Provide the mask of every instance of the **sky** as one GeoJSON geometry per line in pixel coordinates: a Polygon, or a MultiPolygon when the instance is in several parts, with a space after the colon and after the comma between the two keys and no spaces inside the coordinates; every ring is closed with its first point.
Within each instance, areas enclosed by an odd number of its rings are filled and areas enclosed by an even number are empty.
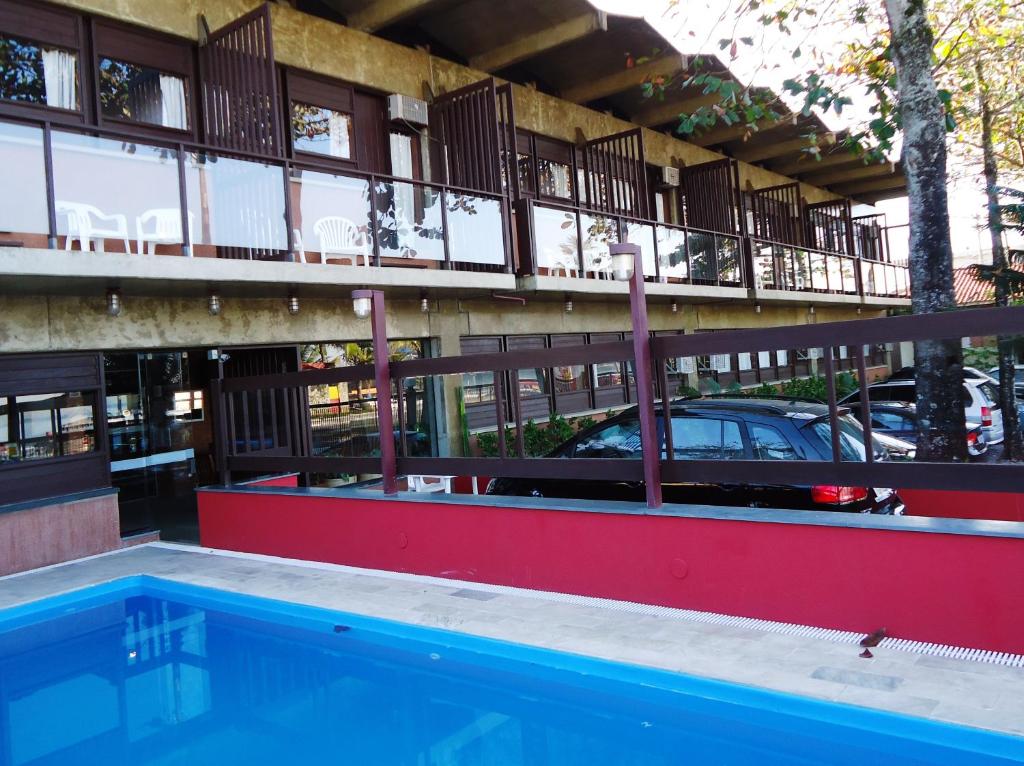
{"type": "MultiPolygon", "coordinates": [[[[728,63],[739,78],[782,92],[781,84],[784,79],[800,74],[810,66],[807,55],[795,60],[791,53],[798,46],[805,50],[816,46],[826,57],[830,48],[841,46],[853,31],[848,27],[815,21],[812,29],[796,29],[790,38],[772,28],[765,28],[751,15],[739,19],[734,12],[739,0],[664,0],[591,0],[592,4],[610,13],[644,18],[685,54],[715,53],[727,59],[727,53],[720,50],[718,40],[753,37],[754,46],[739,45],[736,59],[728,63]]],[[[956,266],[990,259],[989,234],[984,224],[985,199],[979,179],[980,169],[955,166],[956,160],[950,156],[951,167],[964,177],[951,182],[949,189],[951,233],[956,266]]],[[[858,99],[859,93],[850,93],[855,102],[839,117],[833,112],[820,116],[831,129],[853,128],[869,119],[867,108],[868,98],[858,99]]],[[[885,213],[890,227],[908,223],[907,198],[879,202],[875,209],[885,213]]],[[[906,255],[906,248],[899,235],[907,236],[904,226],[890,232],[894,256],[906,255]]],[[[819,5],[823,12],[830,6],[839,5],[849,0],[821,0],[819,5]]]]}

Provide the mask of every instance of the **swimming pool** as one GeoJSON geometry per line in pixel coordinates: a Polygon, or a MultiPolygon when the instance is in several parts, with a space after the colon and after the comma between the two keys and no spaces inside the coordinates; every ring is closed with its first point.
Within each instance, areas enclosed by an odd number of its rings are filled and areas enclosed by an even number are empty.
{"type": "Polygon", "coordinates": [[[0,765],[63,764],[324,764],[464,765],[537,764],[545,766],[671,764],[1004,764],[1024,761],[1023,739],[692,677],[287,603],[135,576],[0,612],[0,765]]]}

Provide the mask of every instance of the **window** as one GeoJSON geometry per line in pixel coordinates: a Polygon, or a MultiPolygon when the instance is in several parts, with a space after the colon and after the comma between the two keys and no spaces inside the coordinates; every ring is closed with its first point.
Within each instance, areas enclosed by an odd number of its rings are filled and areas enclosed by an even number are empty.
{"type": "Polygon", "coordinates": [[[182,130],[189,129],[189,98],[187,81],[181,76],[111,58],[103,57],[99,63],[99,91],[101,111],[104,118],[128,120],[182,130]]]}
{"type": "Polygon", "coordinates": [[[78,59],[77,53],[61,48],[42,45],[18,37],[0,36],[0,98],[11,101],[40,104],[45,106],[69,110],[79,110],[78,59]]]}
{"type": "Polygon", "coordinates": [[[872,427],[887,430],[901,431],[914,430],[915,426],[911,419],[897,413],[884,411],[876,411],[871,413],[872,427]]]}
{"type": "MultiPolygon", "coordinates": [[[[840,450],[841,460],[846,461],[861,462],[865,460],[864,436],[862,428],[858,422],[850,416],[844,416],[838,419],[840,438],[840,450]]],[[[833,456],[831,440],[831,427],[827,419],[814,422],[811,427],[813,431],[819,438],[827,460],[832,460],[833,456]]]]}
{"type": "Polygon", "coordinates": [[[572,199],[572,187],[571,170],[568,164],[542,158],[537,159],[538,192],[540,196],[556,197],[566,199],[572,199]]]}
{"type": "Polygon", "coordinates": [[[570,365],[554,367],[553,372],[554,389],[556,394],[563,394],[584,391],[590,388],[590,384],[585,365],[570,365]]]}
{"type": "Polygon", "coordinates": [[[692,460],[725,459],[743,459],[745,455],[739,426],[735,421],[698,417],[673,417],[672,422],[673,453],[677,459],[692,460]]]}
{"type": "Polygon", "coordinates": [[[796,451],[791,444],[779,430],[771,426],[751,423],[747,427],[755,460],[797,460],[803,458],[796,451]]]}
{"type": "MultiPolygon", "coordinates": [[[[353,133],[353,119],[351,115],[337,110],[300,102],[293,102],[291,118],[293,144],[294,150],[321,154],[342,159],[352,159],[353,133]]],[[[394,140],[392,146],[394,152],[394,140]]]]}
{"type": "Polygon", "coordinates": [[[518,376],[520,396],[525,397],[547,396],[550,391],[548,376],[548,370],[543,368],[518,369],[518,376]]]}
{"type": "Polygon", "coordinates": [[[574,453],[574,457],[642,459],[639,419],[630,418],[608,426],[581,440],[577,443],[574,453]]]}
{"type": "Polygon", "coordinates": [[[7,397],[0,401],[0,461],[25,461],[86,453],[95,450],[94,410],[95,396],[94,392],[64,392],[7,397]]]}

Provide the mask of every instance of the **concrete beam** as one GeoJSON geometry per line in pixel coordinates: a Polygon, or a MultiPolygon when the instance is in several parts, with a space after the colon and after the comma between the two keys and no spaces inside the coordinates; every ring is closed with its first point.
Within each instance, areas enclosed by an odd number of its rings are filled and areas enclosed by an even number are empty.
{"type": "Polygon", "coordinates": [[[866,204],[873,205],[880,201],[907,196],[907,192],[905,187],[899,187],[868,194],[857,194],[857,200],[866,204]]]}
{"type": "Polygon", "coordinates": [[[844,149],[839,149],[827,154],[823,154],[817,159],[807,154],[803,154],[797,159],[785,159],[777,163],[773,162],[768,164],[768,168],[773,171],[784,175],[795,176],[815,173],[827,168],[864,166],[864,159],[844,149]]]}
{"type": "MultiPolygon", "coordinates": [[[[746,146],[737,148],[732,154],[735,158],[745,162],[753,163],[800,153],[811,145],[810,141],[805,137],[800,137],[795,139],[767,144],[768,145],[746,146]]],[[[819,146],[832,146],[837,139],[835,133],[827,132],[818,136],[817,142],[819,146]]],[[[808,161],[813,162],[813,158],[807,157],[808,161]]]]}
{"type": "Polygon", "coordinates": [[[874,193],[895,190],[906,189],[906,178],[902,175],[892,175],[881,178],[863,180],[844,184],[837,184],[831,188],[835,193],[852,197],[867,193],[874,193]]]}
{"type": "Polygon", "coordinates": [[[639,90],[641,83],[661,77],[669,80],[687,67],[687,58],[680,53],[672,53],[655,58],[631,68],[625,68],[602,77],[594,78],[587,77],[564,89],[560,95],[565,100],[583,104],[635,88],[639,90]]]}
{"type": "Polygon", "coordinates": [[[495,72],[517,63],[587,36],[594,32],[607,30],[607,15],[603,12],[589,12],[510,41],[493,49],[479,53],[469,59],[469,67],[487,72],[495,72]]]}
{"type": "Polygon", "coordinates": [[[373,32],[388,26],[416,13],[438,0],[375,0],[347,16],[348,26],[367,32],[373,32]]]}
{"type": "Polygon", "coordinates": [[[760,135],[777,129],[796,125],[798,117],[794,114],[782,117],[778,120],[764,120],[757,124],[756,130],[752,129],[745,124],[729,126],[719,123],[702,135],[689,137],[686,141],[697,146],[706,147],[741,140],[750,135],[760,135]]]}
{"type": "Polygon", "coordinates": [[[630,122],[645,127],[654,127],[676,121],[680,114],[692,114],[702,107],[710,107],[720,102],[721,96],[717,92],[679,99],[660,101],[655,100],[630,116],[630,122]]]}
{"type": "Polygon", "coordinates": [[[896,171],[896,165],[890,162],[886,162],[845,169],[841,168],[827,169],[818,173],[811,173],[802,176],[802,180],[810,184],[818,186],[827,186],[876,178],[882,176],[892,176],[896,171]]]}

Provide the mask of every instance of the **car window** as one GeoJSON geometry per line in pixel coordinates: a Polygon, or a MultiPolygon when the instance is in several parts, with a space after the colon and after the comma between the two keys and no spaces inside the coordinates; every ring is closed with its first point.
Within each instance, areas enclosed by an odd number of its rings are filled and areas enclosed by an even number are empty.
{"type": "Polygon", "coordinates": [[[793,460],[802,459],[791,444],[779,430],[771,426],[747,422],[748,434],[750,438],[754,459],[761,460],[793,460]]]}
{"type": "Polygon", "coordinates": [[[635,418],[630,418],[615,423],[601,429],[582,439],[577,443],[573,453],[574,457],[641,459],[642,455],[641,450],[639,420],[635,418]]]}
{"type": "MultiPolygon", "coordinates": [[[[840,447],[841,460],[858,462],[865,460],[865,455],[863,429],[859,423],[850,416],[839,417],[840,447]]],[[[827,419],[812,422],[811,428],[821,441],[826,459],[831,460],[833,456],[831,440],[831,426],[827,419]]]]}
{"type": "Polygon", "coordinates": [[[673,417],[672,424],[673,453],[676,459],[690,460],[709,459],[743,459],[745,455],[739,426],[735,421],[700,417],[673,417]]]}
{"type": "Polygon", "coordinates": [[[898,413],[882,411],[872,412],[872,427],[881,429],[902,431],[914,429],[913,422],[908,418],[898,413]]]}
{"type": "Polygon", "coordinates": [[[999,399],[998,391],[996,389],[992,384],[987,382],[977,385],[977,389],[981,393],[986,405],[993,408],[998,407],[999,399]]]}

